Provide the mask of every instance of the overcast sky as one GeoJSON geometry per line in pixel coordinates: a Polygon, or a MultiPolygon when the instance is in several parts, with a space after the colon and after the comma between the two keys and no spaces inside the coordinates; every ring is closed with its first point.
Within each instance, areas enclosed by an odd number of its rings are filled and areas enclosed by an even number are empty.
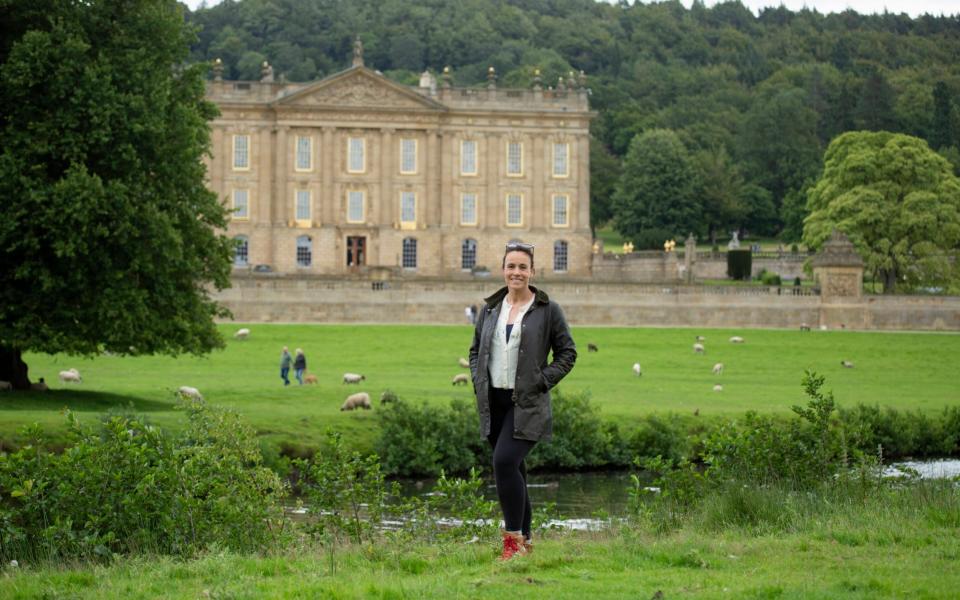
{"type": "MultiPolygon", "coordinates": [[[[796,12],[804,7],[813,8],[822,13],[841,12],[850,8],[861,14],[882,13],[885,9],[892,13],[906,13],[913,17],[928,13],[936,16],[960,14],[960,0],[741,0],[742,3],[756,13],[761,7],[783,5],[796,12]]],[[[186,0],[187,5],[195,9],[201,4],[202,0],[186,0]]],[[[214,6],[221,0],[206,0],[206,6],[214,6]]],[[[688,8],[693,0],[680,0],[688,8]]],[[[717,0],[705,0],[708,6],[715,4],[717,0]]]]}

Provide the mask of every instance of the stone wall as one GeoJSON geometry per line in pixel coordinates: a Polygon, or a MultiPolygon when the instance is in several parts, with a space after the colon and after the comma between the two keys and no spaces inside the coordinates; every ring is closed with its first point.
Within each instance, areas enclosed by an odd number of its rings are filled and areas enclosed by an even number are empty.
{"type": "MultiPolygon", "coordinates": [[[[543,281],[543,289],[561,303],[571,324],[586,326],[768,327],[794,328],[805,322],[813,327],[856,329],[960,331],[960,297],[864,296],[859,299],[825,299],[805,289],[765,287],[708,286],[590,281],[543,281]]],[[[478,280],[416,279],[377,281],[354,279],[246,274],[233,277],[234,287],[215,295],[242,322],[320,322],[465,324],[464,307],[476,303],[500,287],[498,276],[478,280]]]]}
{"type": "MultiPolygon", "coordinates": [[[[605,253],[593,255],[592,276],[597,281],[626,281],[644,283],[667,282],[675,282],[683,280],[684,256],[682,252],[643,251],[626,254],[605,253]]],[[[796,277],[808,279],[802,268],[807,255],[785,253],[781,255],[771,252],[754,254],[752,264],[752,277],[758,277],[763,270],[780,275],[784,283],[791,282],[796,277]]],[[[696,260],[693,264],[693,275],[695,280],[727,278],[727,261],[725,252],[698,252],[696,260]]]]}

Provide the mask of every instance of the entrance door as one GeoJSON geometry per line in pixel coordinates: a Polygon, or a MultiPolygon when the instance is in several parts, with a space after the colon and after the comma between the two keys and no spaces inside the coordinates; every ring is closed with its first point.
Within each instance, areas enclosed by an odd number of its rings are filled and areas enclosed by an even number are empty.
{"type": "Polygon", "coordinates": [[[347,255],[346,254],[347,267],[353,269],[365,265],[365,246],[366,236],[348,236],[346,241],[347,255]]]}

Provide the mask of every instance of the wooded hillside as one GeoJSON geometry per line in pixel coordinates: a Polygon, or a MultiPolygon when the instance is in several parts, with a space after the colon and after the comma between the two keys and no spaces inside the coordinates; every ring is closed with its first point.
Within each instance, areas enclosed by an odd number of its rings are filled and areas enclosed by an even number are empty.
{"type": "MultiPolygon", "coordinates": [[[[671,130],[683,145],[678,172],[692,172],[700,215],[699,236],[743,228],[755,234],[780,235],[785,242],[799,239],[806,210],[806,189],[818,175],[825,148],[834,137],[847,130],[885,130],[921,137],[960,168],[960,16],[860,15],[852,11],[827,16],[810,10],[766,9],[757,17],[737,1],[708,8],[698,1],[688,10],[678,2],[610,4],[593,0],[391,0],[370,2],[350,0],[230,0],[187,15],[201,29],[191,57],[198,62],[222,58],[228,79],[257,79],[264,59],[290,81],[315,80],[348,67],[353,38],[359,33],[364,44],[366,64],[405,84],[415,84],[420,71],[451,66],[456,85],[483,85],[489,65],[495,67],[502,87],[530,86],[535,66],[541,68],[545,84],[553,85],[572,71],[585,71],[593,108],[600,113],[593,125],[592,218],[595,225],[618,217],[615,184],[633,141],[635,157],[645,154],[639,134],[658,129],[671,130]]],[[[648,240],[640,232],[620,230],[643,246],[658,246],[669,225],[648,240]]],[[[685,236],[678,223],[674,236],[685,236]]]]}

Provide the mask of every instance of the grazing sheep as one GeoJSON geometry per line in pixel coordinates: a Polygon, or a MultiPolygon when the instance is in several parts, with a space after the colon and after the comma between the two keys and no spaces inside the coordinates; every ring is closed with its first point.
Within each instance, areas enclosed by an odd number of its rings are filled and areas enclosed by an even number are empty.
{"type": "Polygon", "coordinates": [[[809,324],[805,322],[804,322],[800,324],[800,331],[803,332],[807,332],[811,331],[811,328],[809,324]]]}
{"type": "Polygon", "coordinates": [[[65,371],[60,371],[58,375],[59,379],[61,383],[82,383],[82,378],[79,373],[74,367],[65,371]]]}
{"type": "Polygon", "coordinates": [[[357,384],[366,379],[364,375],[352,373],[343,373],[343,384],[357,384]]]}
{"type": "Polygon", "coordinates": [[[703,344],[699,343],[695,343],[694,345],[693,343],[693,351],[697,354],[704,354],[705,352],[705,348],[703,344]]]}
{"type": "Polygon", "coordinates": [[[719,384],[717,384],[713,386],[713,391],[718,392],[724,391],[723,390],[723,386],[719,384]]]}
{"type": "Polygon", "coordinates": [[[633,367],[632,367],[634,374],[638,377],[642,375],[642,371],[640,363],[634,363],[633,367]]]}
{"type": "Polygon", "coordinates": [[[845,368],[854,368],[854,363],[851,362],[846,360],[841,360],[841,365],[845,368]]]}
{"type": "Polygon", "coordinates": [[[304,377],[304,382],[307,384],[317,384],[318,380],[317,376],[313,374],[309,374],[304,377]]]}
{"type": "Polygon", "coordinates": [[[457,385],[467,385],[469,382],[469,377],[465,374],[461,373],[454,376],[452,380],[452,385],[456,386],[457,385]]]}
{"type": "Polygon", "coordinates": [[[189,386],[182,386],[178,388],[176,393],[180,398],[200,401],[204,400],[201,394],[197,388],[189,386]]]}
{"type": "Polygon", "coordinates": [[[714,375],[721,375],[723,372],[724,368],[724,364],[721,362],[714,364],[712,371],[714,375]]]}
{"type": "Polygon", "coordinates": [[[235,338],[239,340],[246,340],[250,333],[250,330],[247,328],[240,328],[234,335],[235,338]]]}
{"type": "Polygon", "coordinates": [[[744,338],[743,338],[739,336],[733,336],[729,339],[730,343],[732,343],[739,344],[744,343],[744,338]]]}
{"type": "Polygon", "coordinates": [[[12,383],[7,381],[0,381],[0,391],[12,391],[12,383]]]}
{"type": "Polygon", "coordinates": [[[598,347],[596,344],[592,343],[588,343],[588,352],[598,352],[598,347]]]}
{"type": "Polygon", "coordinates": [[[360,408],[367,410],[371,409],[370,398],[368,392],[360,392],[351,395],[346,398],[340,410],[343,411],[351,411],[360,408]]]}
{"type": "Polygon", "coordinates": [[[468,360],[462,357],[458,359],[458,363],[460,367],[465,368],[469,368],[470,366],[469,361],[466,361],[468,360]]]}
{"type": "Polygon", "coordinates": [[[828,326],[826,324],[823,324],[819,326],[821,331],[826,331],[828,330],[828,326]]]}
{"type": "Polygon", "coordinates": [[[699,343],[701,343],[705,342],[705,336],[699,335],[698,334],[695,338],[695,341],[699,343]]]}
{"type": "Polygon", "coordinates": [[[391,390],[385,390],[381,395],[380,402],[382,405],[385,404],[395,402],[398,400],[396,393],[391,390]]]}
{"type": "Polygon", "coordinates": [[[49,388],[45,382],[44,378],[42,376],[37,382],[31,383],[30,388],[33,391],[47,391],[49,388]]]}

